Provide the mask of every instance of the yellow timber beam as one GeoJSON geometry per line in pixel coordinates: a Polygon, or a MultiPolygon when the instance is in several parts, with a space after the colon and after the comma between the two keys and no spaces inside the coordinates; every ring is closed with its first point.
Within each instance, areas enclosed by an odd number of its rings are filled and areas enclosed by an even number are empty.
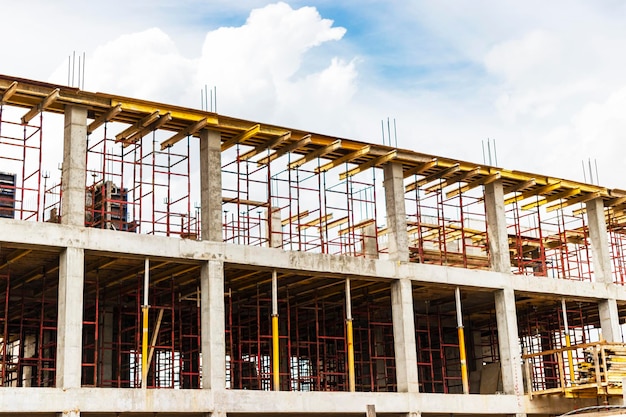
{"type": "Polygon", "coordinates": [[[239,159],[244,161],[249,159],[253,157],[266,150],[270,150],[280,145],[291,138],[291,132],[288,131],[281,135],[272,139],[268,142],[264,144],[260,144],[253,149],[240,156],[239,159]]]}
{"type": "Polygon", "coordinates": [[[409,192],[429,183],[435,180],[443,178],[447,175],[454,173],[460,170],[460,164],[457,163],[450,167],[445,169],[442,171],[431,174],[421,179],[410,184],[405,187],[405,192],[409,192]]]}
{"type": "Polygon", "coordinates": [[[500,179],[502,174],[498,170],[496,173],[480,178],[469,183],[462,187],[454,189],[447,193],[446,194],[446,198],[451,198],[458,195],[468,191],[474,188],[492,183],[500,179]]]}
{"type": "Polygon", "coordinates": [[[557,189],[561,187],[561,181],[557,181],[556,183],[548,184],[538,188],[534,190],[530,190],[523,192],[519,195],[506,199],[504,203],[506,205],[521,201],[528,198],[541,195],[541,194],[548,193],[557,189]]]}
{"type": "Polygon", "coordinates": [[[332,219],[333,215],[334,214],[330,213],[325,215],[305,223],[298,226],[299,230],[304,230],[309,228],[311,227],[322,226],[323,224],[328,222],[328,220],[332,219]]]}
{"type": "Polygon", "coordinates": [[[111,106],[121,105],[124,112],[128,112],[150,114],[159,108],[168,112],[170,112],[173,118],[189,122],[195,122],[201,119],[207,119],[207,124],[214,125],[218,125],[218,117],[214,114],[207,114],[206,112],[167,105],[163,105],[159,103],[152,103],[148,102],[134,101],[131,99],[125,99],[112,97],[111,102],[111,106]]]}
{"type": "Polygon", "coordinates": [[[310,161],[316,158],[326,155],[335,151],[341,147],[341,140],[337,140],[328,145],[313,151],[309,153],[303,157],[295,161],[291,162],[288,166],[289,169],[297,168],[310,161]]]}
{"type": "Polygon", "coordinates": [[[253,137],[260,132],[260,128],[261,128],[260,124],[256,124],[247,130],[225,141],[221,146],[221,150],[222,152],[228,149],[234,145],[240,143],[242,143],[249,139],[253,137]]]}
{"type": "Polygon", "coordinates": [[[60,94],[60,89],[56,88],[45,97],[42,102],[32,107],[21,119],[22,124],[27,124],[31,120],[39,113],[43,111],[58,99],[60,94]]]}
{"type": "Polygon", "coordinates": [[[431,193],[439,189],[443,189],[443,188],[452,184],[458,183],[463,181],[464,182],[469,183],[471,179],[480,173],[482,167],[477,167],[469,171],[463,172],[458,173],[451,177],[446,179],[443,183],[434,185],[425,190],[427,193],[431,193]]]}
{"type": "Polygon", "coordinates": [[[123,146],[126,147],[137,142],[144,136],[150,132],[157,130],[172,120],[171,114],[169,112],[159,116],[159,118],[147,126],[134,133],[125,139],[123,141],[123,146]]]}
{"type": "Polygon", "coordinates": [[[306,211],[301,212],[281,221],[281,223],[283,227],[292,223],[295,221],[298,221],[305,217],[309,215],[309,210],[304,210],[306,211]]]}
{"type": "Polygon", "coordinates": [[[88,126],[87,131],[88,135],[92,133],[99,127],[105,123],[110,121],[117,115],[122,112],[122,108],[121,103],[117,105],[112,107],[109,110],[98,117],[88,126]]]}
{"type": "Polygon", "coordinates": [[[15,93],[17,91],[18,83],[17,81],[13,81],[11,84],[0,97],[0,104],[3,104],[9,100],[15,93]]]}
{"type": "Polygon", "coordinates": [[[606,204],[607,207],[614,207],[624,205],[622,204],[626,203],[626,197],[620,197],[606,204]]]}
{"type": "Polygon", "coordinates": [[[346,172],[340,173],[339,178],[342,180],[346,179],[348,176],[352,176],[365,171],[370,168],[375,166],[384,164],[396,158],[397,156],[397,150],[393,150],[381,156],[372,159],[366,162],[361,164],[354,168],[346,172]]]}
{"type": "Polygon", "coordinates": [[[414,175],[418,175],[434,167],[438,166],[438,158],[434,158],[431,160],[421,164],[416,167],[411,168],[407,170],[403,173],[404,178],[407,178],[414,175]]]}
{"type": "Polygon", "coordinates": [[[299,148],[306,146],[311,143],[311,136],[312,135],[308,134],[296,142],[290,144],[278,150],[272,154],[268,156],[257,161],[258,166],[265,165],[263,164],[268,164],[272,161],[290,152],[294,151],[299,148]]]}
{"type": "Polygon", "coordinates": [[[325,172],[331,169],[344,163],[346,163],[363,156],[369,153],[371,149],[371,145],[366,145],[358,150],[350,153],[332,161],[320,167],[317,167],[315,170],[316,173],[325,172]]]}
{"type": "Polygon", "coordinates": [[[137,122],[116,135],[116,142],[124,141],[131,136],[140,131],[155,121],[159,119],[160,115],[159,111],[157,110],[150,114],[137,121],[137,122]]]}
{"type": "Polygon", "coordinates": [[[540,200],[536,200],[521,207],[522,210],[529,210],[542,205],[555,201],[568,198],[577,195],[582,191],[578,188],[575,189],[571,189],[563,191],[554,195],[548,196],[540,200]]]}
{"type": "Polygon", "coordinates": [[[586,202],[602,196],[602,191],[598,191],[594,193],[585,194],[581,196],[551,205],[546,207],[546,211],[549,212],[553,211],[574,205],[580,203],[584,203],[586,202]]]}
{"type": "Polygon", "coordinates": [[[161,143],[161,151],[168,147],[172,146],[179,141],[188,136],[193,135],[211,123],[212,119],[205,117],[197,121],[183,130],[174,135],[168,139],[161,143]]]}
{"type": "Polygon", "coordinates": [[[525,190],[536,185],[536,181],[533,177],[529,180],[524,182],[517,182],[504,188],[503,191],[504,196],[513,192],[520,192],[525,190]]]}

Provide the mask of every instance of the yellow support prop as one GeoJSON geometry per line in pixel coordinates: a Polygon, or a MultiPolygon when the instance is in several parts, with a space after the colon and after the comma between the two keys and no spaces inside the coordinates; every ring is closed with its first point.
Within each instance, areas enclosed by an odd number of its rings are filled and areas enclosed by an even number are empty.
{"type": "MultiPolygon", "coordinates": [[[[574,368],[572,350],[567,350],[568,364],[570,375],[570,380],[572,384],[575,380],[575,372],[574,368]]],[[[571,341],[569,333],[566,333],[565,337],[566,347],[571,347],[571,341]]]]}
{"type": "Polygon", "coordinates": [[[149,306],[142,306],[142,356],[141,361],[142,369],[142,388],[147,388],[148,362],[148,318],[149,306]]]}
{"type": "Polygon", "coordinates": [[[355,373],[354,354],[353,331],[353,324],[351,319],[346,321],[347,330],[346,328],[347,336],[348,365],[349,392],[355,392],[355,373]]]}
{"type": "Polygon", "coordinates": [[[279,354],[279,334],[278,319],[278,315],[272,315],[272,333],[273,355],[273,365],[272,363],[273,371],[273,388],[276,392],[280,390],[280,377],[279,370],[280,372],[279,361],[280,361],[279,354]]]}
{"type": "Polygon", "coordinates": [[[464,327],[458,327],[459,349],[460,354],[461,370],[462,381],[463,387],[463,391],[465,394],[469,394],[469,383],[467,367],[466,352],[465,346],[464,331],[464,327]]]}

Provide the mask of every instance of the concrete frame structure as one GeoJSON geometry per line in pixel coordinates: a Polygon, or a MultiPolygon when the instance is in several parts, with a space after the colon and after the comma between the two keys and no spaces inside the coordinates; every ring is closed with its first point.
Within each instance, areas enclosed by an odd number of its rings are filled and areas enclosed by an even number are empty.
{"type": "MultiPolygon", "coordinates": [[[[6,248],[31,248],[58,253],[58,319],[55,387],[0,387],[0,415],[30,415],[36,413],[77,416],[106,415],[301,415],[305,414],[362,415],[373,408],[379,415],[544,415],[561,413],[586,404],[595,404],[595,400],[531,397],[524,393],[516,302],[516,295],[596,302],[603,336],[610,341],[622,341],[619,305],[626,305],[626,288],[613,282],[604,209],[624,197],[610,192],[586,202],[596,278],[593,282],[551,279],[542,276],[512,274],[503,181],[489,169],[483,180],[491,271],[410,262],[403,163],[395,161],[380,163],[383,170],[389,244],[387,256],[373,256],[370,242],[367,257],[355,257],[284,250],[280,239],[272,235],[267,248],[222,243],[222,146],[230,139],[216,126],[186,132],[200,137],[201,208],[203,220],[201,240],[145,235],[84,227],[85,139],[90,119],[97,120],[100,113],[92,114],[96,102],[111,98],[94,95],[89,103],[76,99],[76,92],[65,92],[67,99],[44,110],[63,113],[65,118],[62,208],[63,212],[61,224],[0,219],[0,251],[6,248]],[[284,392],[226,389],[225,286],[225,268],[230,266],[295,272],[314,277],[321,273],[341,279],[388,282],[392,310],[397,392],[284,392]],[[202,369],[202,389],[154,389],[98,388],[81,386],[81,363],[85,253],[113,257],[168,260],[199,266],[202,369]],[[420,392],[417,362],[420,345],[416,338],[413,289],[415,285],[452,288],[489,294],[495,309],[503,391],[494,394],[466,395],[420,392]]],[[[5,77],[0,80],[1,101],[10,105],[28,106],[28,100],[7,97],[14,79],[5,77]]],[[[26,97],[28,88],[50,88],[27,80],[18,80],[18,91],[26,97]]],[[[280,216],[268,206],[267,211],[272,229],[280,228],[280,216]]],[[[146,114],[158,105],[142,102],[146,114]]],[[[171,129],[184,130],[185,126],[176,126],[171,129]]]]}

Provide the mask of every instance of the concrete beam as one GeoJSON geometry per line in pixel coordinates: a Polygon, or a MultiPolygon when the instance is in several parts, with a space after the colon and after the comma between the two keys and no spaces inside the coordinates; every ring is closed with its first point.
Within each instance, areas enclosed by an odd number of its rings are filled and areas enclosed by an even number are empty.
{"type": "Polygon", "coordinates": [[[0,414],[6,413],[13,416],[22,413],[26,416],[48,413],[82,412],[114,414],[118,412],[127,413],[167,413],[197,413],[213,411],[213,397],[203,390],[151,389],[146,390],[127,388],[71,388],[67,389],[55,388],[13,388],[1,387],[0,392],[0,403],[2,407],[0,414]]]}
{"type": "Polygon", "coordinates": [[[87,109],[82,107],[74,106],[66,106],[65,115],[63,159],[62,168],[61,223],[68,225],[83,226],[85,221],[85,197],[86,175],[87,109]]]}
{"type": "Polygon", "coordinates": [[[452,394],[358,392],[354,393],[344,392],[267,392],[248,390],[226,390],[223,395],[215,397],[215,409],[226,410],[230,413],[264,413],[268,414],[283,413],[286,408],[293,414],[319,414],[338,415],[342,413],[349,413],[353,415],[364,415],[367,405],[374,405],[377,414],[407,414],[412,412],[473,415],[482,415],[497,414],[501,415],[516,414],[520,411],[520,406],[515,395],[474,395],[452,394]]]}
{"type": "Polygon", "coordinates": [[[404,179],[403,173],[402,164],[395,163],[391,162],[384,165],[383,169],[384,177],[383,185],[385,190],[385,196],[387,217],[388,237],[388,248],[389,258],[396,261],[407,262],[409,259],[408,236],[406,215],[404,179]]]}
{"type": "Polygon", "coordinates": [[[82,334],[83,300],[84,266],[84,250],[75,248],[67,248],[60,254],[60,260],[58,294],[58,319],[57,342],[56,387],[65,389],[81,387],[82,334]]]}
{"type": "Polygon", "coordinates": [[[217,131],[207,129],[200,131],[200,171],[201,193],[201,236],[202,240],[215,241],[223,242],[222,229],[222,204],[221,163],[221,134],[217,131]]]}
{"type": "Polygon", "coordinates": [[[90,228],[66,226],[50,223],[27,222],[10,219],[0,219],[3,232],[0,236],[0,245],[16,245],[36,249],[62,250],[66,247],[72,247],[112,256],[129,256],[143,259],[147,256],[154,259],[175,259],[180,262],[198,263],[208,260],[216,260],[256,268],[269,268],[315,274],[332,274],[364,279],[406,279],[429,283],[488,289],[501,289],[509,287],[520,293],[534,293],[551,298],[570,297],[588,300],[592,302],[607,299],[626,301],[626,287],[595,282],[583,282],[560,279],[547,280],[543,277],[521,276],[505,273],[413,263],[401,263],[385,260],[367,259],[356,257],[286,251],[276,249],[202,241],[135,234],[90,228]]]}

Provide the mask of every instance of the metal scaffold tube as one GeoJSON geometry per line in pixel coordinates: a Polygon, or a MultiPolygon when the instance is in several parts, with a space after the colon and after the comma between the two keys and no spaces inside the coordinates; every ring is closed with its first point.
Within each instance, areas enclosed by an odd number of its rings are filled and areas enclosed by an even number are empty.
{"type": "Polygon", "coordinates": [[[353,329],[353,324],[351,300],[350,280],[348,277],[345,282],[346,311],[346,316],[347,350],[349,390],[351,392],[355,392],[355,369],[354,352],[353,329]]]}
{"type": "Polygon", "coordinates": [[[278,304],[277,273],[275,269],[272,272],[272,336],[273,358],[272,368],[273,378],[273,388],[276,392],[280,390],[280,365],[279,342],[278,312],[278,304]]]}
{"type": "MultiPolygon", "coordinates": [[[[571,347],[571,341],[568,322],[565,297],[561,299],[562,308],[562,312],[564,325],[565,339],[566,347],[571,347]]],[[[570,381],[573,382],[575,378],[572,351],[568,348],[567,352],[569,372],[570,372],[570,381]]]]}
{"type": "Polygon", "coordinates": [[[467,364],[465,344],[464,331],[462,316],[461,302],[460,291],[459,287],[456,287],[455,292],[456,305],[457,321],[458,328],[459,348],[461,368],[461,374],[464,394],[469,394],[469,384],[467,368],[467,364]]]}

